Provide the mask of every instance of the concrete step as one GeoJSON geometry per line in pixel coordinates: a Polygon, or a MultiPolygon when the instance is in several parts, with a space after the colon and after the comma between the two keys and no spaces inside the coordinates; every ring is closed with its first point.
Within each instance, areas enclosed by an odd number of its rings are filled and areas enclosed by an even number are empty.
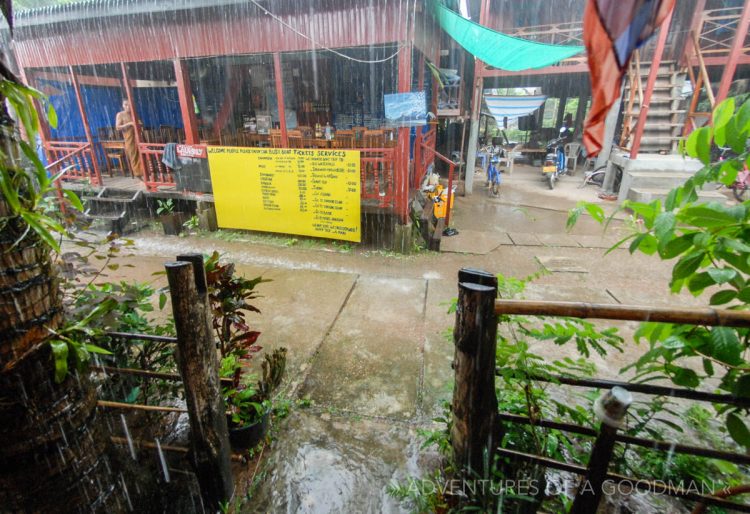
{"type": "MultiPolygon", "coordinates": [[[[628,200],[639,202],[647,203],[657,199],[665,199],[669,193],[671,189],[659,188],[630,188],[627,196],[628,200]]],[[[698,199],[704,201],[715,201],[726,202],[728,197],[717,191],[709,191],[703,190],[698,192],[698,199]]]]}
{"type": "Polygon", "coordinates": [[[631,187],[640,188],[670,188],[680,185],[693,176],[692,173],[673,171],[675,172],[653,172],[644,171],[640,172],[629,172],[631,179],[631,187]]]}

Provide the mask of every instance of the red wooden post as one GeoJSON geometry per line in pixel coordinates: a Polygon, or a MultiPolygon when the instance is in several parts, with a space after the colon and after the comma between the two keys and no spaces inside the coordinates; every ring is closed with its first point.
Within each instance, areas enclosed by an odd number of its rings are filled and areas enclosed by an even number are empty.
{"type": "Polygon", "coordinates": [[[736,69],[739,57],[742,53],[750,21],[750,0],[745,0],[743,10],[740,18],[738,22],[737,28],[728,59],[723,71],[721,80],[716,97],[717,104],[726,98],[736,69]]]}
{"type": "Polygon", "coordinates": [[[414,145],[413,160],[414,180],[412,186],[415,190],[419,188],[420,182],[422,179],[422,155],[423,133],[419,132],[416,136],[414,145]]]}
{"type": "Polygon", "coordinates": [[[229,83],[224,96],[221,107],[215,119],[213,130],[215,137],[221,140],[222,130],[232,115],[235,106],[244,82],[244,78],[247,74],[244,70],[236,66],[232,66],[229,71],[229,83]]]}
{"type": "Polygon", "coordinates": [[[281,145],[284,149],[288,147],[288,142],[287,129],[285,115],[285,110],[283,84],[282,77],[282,70],[280,54],[276,51],[273,55],[274,65],[274,74],[279,118],[281,134],[281,145]]]}
{"type": "MultiPolygon", "coordinates": [[[[94,174],[92,182],[98,185],[102,185],[103,184],[98,165],[96,150],[94,146],[94,142],[88,121],[85,107],[80,90],[80,85],[75,71],[72,65],[68,67],[74,90],[86,137],[88,143],[90,148],[90,156],[94,174]]],[[[85,156],[82,161],[85,163],[85,156]]]]}
{"type": "MultiPolygon", "coordinates": [[[[693,60],[690,54],[690,48],[694,52],[696,51],[691,42],[693,32],[694,33],[699,35],[702,29],[703,19],[703,12],[705,8],[706,0],[696,0],[696,2],[690,24],[690,28],[685,41],[683,55],[682,53],[680,64],[682,66],[691,66],[693,60]]],[[[692,85],[695,85],[694,80],[692,85]]]]}
{"type": "MultiPolygon", "coordinates": [[[[408,198],[409,190],[408,181],[410,128],[402,127],[398,131],[398,153],[396,167],[397,176],[396,179],[396,210],[402,224],[408,223],[408,198]]],[[[398,60],[398,70],[397,89],[399,93],[411,92],[412,66],[411,68],[412,50],[412,43],[405,43],[399,53],[398,60]]]]}
{"type": "Polygon", "coordinates": [[[185,134],[185,144],[198,144],[199,140],[197,120],[194,107],[192,90],[190,82],[188,63],[179,59],[173,61],[181,111],[185,134]]]}
{"type": "Polygon", "coordinates": [[[447,195],[446,213],[445,224],[447,229],[450,225],[451,203],[453,193],[452,189],[453,183],[453,179],[455,166],[452,162],[449,166],[448,186],[447,195]]]}
{"type": "Polygon", "coordinates": [[[641,106],[629,158],[633,159],[637,158],[638,153],[644,131],[650,103],[656,79],[660,65],[674,10],[674,6],[663,22],[659,30],[659,34],[656,47],[651,64],[646,89],[644,93],[643,105],[641,106]]]}

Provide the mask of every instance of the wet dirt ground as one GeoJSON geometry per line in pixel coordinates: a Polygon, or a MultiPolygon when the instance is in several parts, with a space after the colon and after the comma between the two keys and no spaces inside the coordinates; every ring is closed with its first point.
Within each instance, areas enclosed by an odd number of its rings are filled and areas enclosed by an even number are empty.
{"type": "MultiPolygon", "coordinates": [[[[446,334],[452,327],[454,316],[447,314],[448,304],[457,294],[457,271],[464,266],[521,278],[546,268],[548,272],[529,286],[526,298],[652,305],[691,305],[692,297],[670,295],[667,288],[671,266],[653,258],[618,250],[604,254],[624,231],[618,221],[606,235],[590,218],[583,217],[570,234],[565,231],[566,212],[580,200],[599,201],[594,188],[578,189],[581,177],[565,177],[554,191],[549,191],[535,169],[516,169],[514,175],[505,177],[500,198],[489,198],[480,175],[474,195],[457,198],[452,222],[460,234],[444,240],[443,253],[424,252],[409,256],[289,238],[271,238],[239,233],[167,237],[149,230],[135,235],[135,256],[127,258],[134,268],[121,267],[107,278],[148,281],[164,286],[164,278],[151,275],[180,253],[221,251],[248,278],[259,275],[272,280],[259,286],[262,297],[256,302],[263,314],[249,318],[252,326],[263,332],[259,342],[267,349],[285,345],[289,359],[283,393],[289,399],[309,399],[310,408],[293,408],[290,416],[278,424],[262,465],[265,474],[251,500],[241,503],[242,512],[401,512],[404,508],[386,495],[387,483],[423,472],[435,458],[419,452],[418,428],[429,426],[440,411],[440,402],[451,396],[453,344],[446,334]]],[[[629,341],[625,353],[612,353],[605,358],[593,357],[601,377],[612,378],[642,350],[629,341]]],[[[536,351],[552,359],[576,355],[573,348],[550,345],[537,344],[536,351]]],[[[634,324],[620,323],[625,335],[631,334],[634,324]]]]}

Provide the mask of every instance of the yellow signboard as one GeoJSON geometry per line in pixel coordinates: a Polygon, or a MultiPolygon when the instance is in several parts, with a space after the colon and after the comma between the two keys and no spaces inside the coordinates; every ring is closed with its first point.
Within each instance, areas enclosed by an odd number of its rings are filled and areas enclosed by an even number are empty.
{"type": "Polygon", "coordinates": [[[225,147],[208,146],[208,158],[218,223],[221,227],[295,234],[359,242],[361,238],[360,199],[360,151],[344,150],[287,149],[225,147]]]}

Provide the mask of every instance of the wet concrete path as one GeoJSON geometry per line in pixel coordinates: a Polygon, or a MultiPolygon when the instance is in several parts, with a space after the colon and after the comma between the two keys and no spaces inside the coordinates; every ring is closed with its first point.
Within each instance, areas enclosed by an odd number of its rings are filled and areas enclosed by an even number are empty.
{"type": "MultiPolygon", "coordinates": [[[[261,275],[273,281],[259,285],[261,315],[249,318],[251,325],[263,332],[259,342],[267,349],[285,345],[290,354],[283,393],[290,400],[309,399],[311,407],[294,409],[276,428],[274,441],[264,457],[259,488],[241,510],[245,512],[401,512],[402,508],[385,493],[389,481],[421,473],[431,456],[420,455],[417,428],[429,426],[440,410],[440,403],[451,396],[453,346],[449,335],[454,319],[447,312],[449,301],[456,296],[458,268],[472,267],[522,278],[545,267],[550,271],[528,288],[527,298],[660,305],[691,304],[691,298],[669,296],[667,288],[670,267],[654,259],[618,250],[605,257],[604,251],[618,238],[616,232],[601,236],[600,229],[585,217],[570,235],[564,229],[567,211],[579,199],[561,190],[557,196],[537,188],[536,180],[520,176],[515,181],[507,180],[500,199],[488,198],[480,189],[473,197],[457,198],[454,220],[461,233],[446,244],[445,252],[405,256],[281,238],[266,238],[245,234],[168,237],[146,232],[136,235],[137,268],[121,268],[108,279],[154,280],[150,275],[178,253],[221,251],[247,277],[261,275]]],[[[628,357],[613,353],[605,359],[593,357],[603,377],[615,377],[628,357]]],[[[573,354],[571,349],[549,345],[537,348],[537,352],[554,359],[573,354]]],[[[635,325],[624,323],[620,326],[628,333],[635,325]]]]}

